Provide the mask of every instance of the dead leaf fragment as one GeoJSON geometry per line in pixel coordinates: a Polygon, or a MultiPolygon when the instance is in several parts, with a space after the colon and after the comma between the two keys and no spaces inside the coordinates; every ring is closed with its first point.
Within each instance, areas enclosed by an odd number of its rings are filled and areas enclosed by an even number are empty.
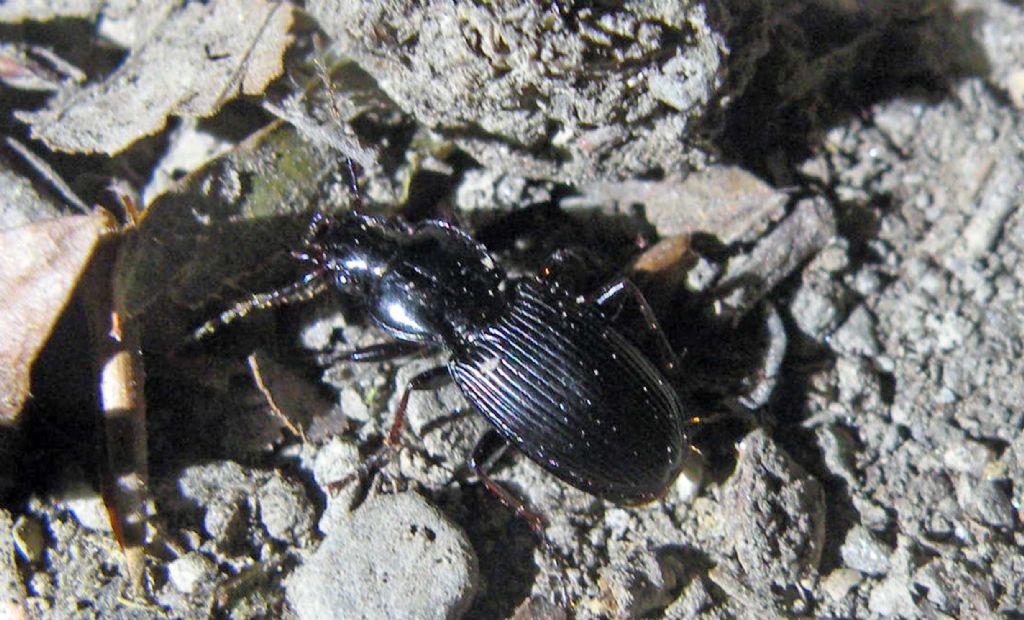
{"type": "Polygon", "coordinates": [[[785,193],[775,189],[748,172],[737,167],[720,166],[693,173],[684,180],[673,178],[658,181],[638,180],[619,182],[594,182],[579,188],[584,197],[583,204],[602,203],[611,200],[621,205],[644,204],[646,217],[662,237],[699,232],[715,235],[723,244],[747,243],[755,240],[773,224],[785,215],[785,206],[789,199],[785,193]]]}
{"type": "Polygon", "coordinates": [[[111,228],[110,219],[105,215],[63,217],[0,231],[0,424],[9,424],[14,421],[28,395],[31,367],[67,303],[101,236],[111,228]]]}
{"type": "Polygon", "coordinates": [[[31,125],[33,137],[43,140],[51,148],[58,151],[116,154],[140,138],[161,131],[170,115],[190,117],[213,115],[226,102],[239,94],[259,94],[283,69],[283,54],[290,41],[288,32],[293,20],[292,8],[288,4],[259,0],[215,0],[207,3],[187,3],[167,15],[130,54],[124,64],[101,82],[83,87],[71,86],[53,98],[44,110],[18,113],[19,119],[31,125]]]}

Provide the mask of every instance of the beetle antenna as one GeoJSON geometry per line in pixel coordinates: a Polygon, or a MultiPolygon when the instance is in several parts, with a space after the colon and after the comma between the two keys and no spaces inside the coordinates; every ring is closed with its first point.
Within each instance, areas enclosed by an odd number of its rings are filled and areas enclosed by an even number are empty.
{"type": "MultiPolygon", "coordinates": [[[[338,95],[332,79],[322,56],[314,57],[313,63],[327,96],[328,109],[333,120],[343,132],[347,127],[351,132],[351,128],[347,125],[338,103],[338,95]]],[[[349,178],[349,188],[353,198],[352,210],[358,213],[364,212],[363,201],[358,185],[358,177],[354,160],[350,153],[346,149],[341,149],[344,154],[349,178]]],[[[359,148],[357,137],[353,136],[350,140],[359,148]]],[[[320,48],[319,37],[313,39],[316,46],[320,48]]]]}
{"type": "Polygon", "coordinates": [[[264,310],[313,299],[325,291],[328,285],[321,272],[317,271],[290,285],[265,293],[253,294],[248,298],[238,302],[214,318],[205,323],[193,332],[192,338],[197,341],[208,337],[223,327],[232,323],[256,310],[264,310]]]}

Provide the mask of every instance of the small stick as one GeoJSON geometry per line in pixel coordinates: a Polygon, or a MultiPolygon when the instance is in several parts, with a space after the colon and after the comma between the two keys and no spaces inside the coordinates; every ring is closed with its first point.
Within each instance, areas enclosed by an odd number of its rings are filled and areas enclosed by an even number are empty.
{"type": "Polygon", "coordinates": [[[89,214],[93,211],[75,193],[51,166],[21,143],[12,137],[7,137],[5,142],[14,150],[47,181],[51,184],[70,206],[84,214],[89,214]]]}

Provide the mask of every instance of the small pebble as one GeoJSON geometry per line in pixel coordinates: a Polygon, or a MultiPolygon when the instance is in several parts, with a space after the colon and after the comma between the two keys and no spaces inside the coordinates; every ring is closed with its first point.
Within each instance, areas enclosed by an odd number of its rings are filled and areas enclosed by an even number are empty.
{"type": "Polygon", "coordinates": [[[831,337],[830,344],[837,352],[849,355],[859,355],[869,357],[873,357],[879,354],[880,348],[875,333],[875,319],[864,306],[859,306],[851,312],[847,319],[831,337]]]}
{"type": "Polygon", "coordinates": [[[862,576],[859,571],[849,568],[838,568],[827,575],[822,581],[821,586],[826,595],[833,601],[839,601],[861,582],[862,576]]]}
{"type": "Polygon", "coordinates": [[[444,619],[461,617],[471,605],[477,588],[478,572],[476,556],[464,533],[424,498],[414,492],[371,497],[354,512],[332,511],[338,522],[326,528],[327,534],[319,547],[286,581],[287,597],[301,620],[314,620],[331,617],[444,619]]]}
{"type": "Polygon", "coordinates": [[[216,571],[216,566],[211,560],[199,553],[192,552],[178,558],[167,564],[168,579],[175,589],[185,594],[190,594],[196,591],[198,585],[204,582],[211,583],[216,571]]]}
{"type": "Polygon", "coordinates": [[[315,510],[301,485],[285,478],[276,472],[257,492],[257,498],[262,523],[268,534],[276,540],[302,546],[309,537],[315,524],[315,510]]]}
{"type": "Polygon", "coordinates": [[[846,566],[867,575],[876,576],[883,576],[889,572],[891,551],[887,548],[865,527],[857,525],[849,531],[841,548],[841,555],[846,566]]]}

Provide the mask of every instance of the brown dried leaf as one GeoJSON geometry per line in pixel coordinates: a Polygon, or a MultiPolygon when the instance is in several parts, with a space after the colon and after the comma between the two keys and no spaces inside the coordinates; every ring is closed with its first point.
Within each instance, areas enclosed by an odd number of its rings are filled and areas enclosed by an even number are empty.
{"type": "Polygon", "coordinates": [[[292,8],[288,4],[261,0],[215,0],[205,3],[186,3],[167,15],[131,53],[123,65],[101,82],[83,87],[71,86],[52,99],[45,110],[17,114],[18,118],[32,126],[32,135],[58,151],[116,154],[142,137],[161,131],[169,115],[209,116],[238,94],[259,94],[283,69],[283,54],[291,39],[288,33],[293,20],[292,8]]]}
{"type": "Polygon", "coordinates": [[[16,228],[0,231],[0,349],[0,424],[9,424],[14,421],[28,395],[31,366],[68,301],[101,236],[112,229],[112,223],[107,215],[71,216],[39,222],[16,228]]]}
{"type": "Polygon", "coordinates": [[[659,236],[663,237],[701,232],[715,235],[725,245],[754,241],[774,223],[785,215],[785,206],[789,199],[785,193],[771,187],[748,172],[736,167],[720,166],[693,173],[682,181],[672,178],[660,181],[635,180],[616,183],[595,182],[581,188],[582,193],[592,201],[604,202],[610,200],[622,205],[643,204],[647,218],[657,229],[659,236]]]}
{"type": "Polygon", "coordinates": [[[691,239],[689,235],[684,234],[663,238],[646,250],[634,261],[633,270],[646,273],[659,273],[673,269],[686,273],[697,261],[697,256],[691,248],[691,239]]]}

